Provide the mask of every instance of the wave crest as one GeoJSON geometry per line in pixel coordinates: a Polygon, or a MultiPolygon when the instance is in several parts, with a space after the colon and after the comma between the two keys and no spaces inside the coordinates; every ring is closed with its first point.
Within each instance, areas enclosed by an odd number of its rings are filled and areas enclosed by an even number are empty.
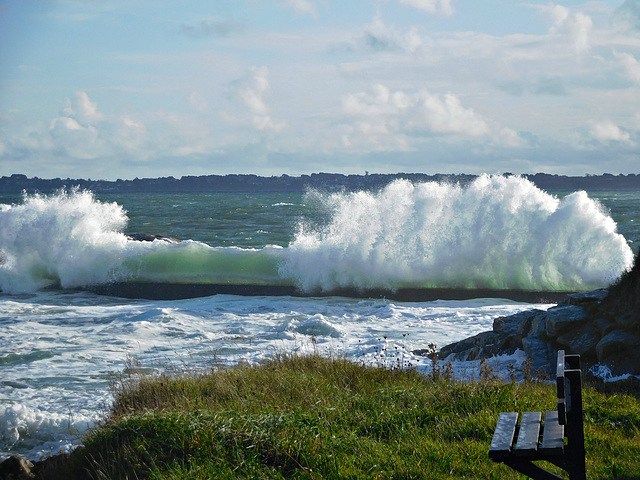
{"type": "Polygon", "coordinates": [[[427,288],[477,288],[564,291],[584,290],[606,286],[632,265],[633,255],[623,236],[617,233],[615,223],[600,204],[581,191],[560,199],[541,190],[524,178],[483,175],[465,187],[456,184],[432,183],[413,184],[402,180],[395,181],[379,192],[335,193],[323,197],[324,205],[332,210],[330,223],[318,229],[301,228],[291,245],[281,274],[292,277],[305,290],[357,287],[365,289],[414,287],[427,288]]]}

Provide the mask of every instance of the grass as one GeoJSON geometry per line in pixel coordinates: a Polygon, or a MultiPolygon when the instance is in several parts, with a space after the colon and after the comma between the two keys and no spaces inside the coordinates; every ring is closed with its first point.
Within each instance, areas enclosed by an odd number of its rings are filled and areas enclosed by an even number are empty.
{"type": "MultiPolygon", "coordinates": [[[[150,378],[144,376],[118,384],[116,400],[107,420],[86,439],[84,448],[77,449],[49,478],[138,479],[238,479],[242,478],[357,479],[497,479],[524,478],[503,465],[494,463],[486,456],[498,415],[502,411],[542,411],[555,409],[555,386],[541,382],[505,383],[487,379],[474,382],[454,382],[442,376],[435,378],[414,371],[361,366],[346,360],[283,355],[258,367],[242,365],[197,376],[150,378]]],[[[640,396],[636,393],[601,393],[591,386],[583,391],[588,479],[640,478],[640,396]]]]}

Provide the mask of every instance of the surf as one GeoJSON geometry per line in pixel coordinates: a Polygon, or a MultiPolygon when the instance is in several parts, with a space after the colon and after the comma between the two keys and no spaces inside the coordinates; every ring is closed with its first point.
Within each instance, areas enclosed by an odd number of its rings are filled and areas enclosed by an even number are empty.
{"type": "Polygon", "coordinates": [[[22,204],[0,206],[0,290],[6,293],[32,292],[46,288],[84,288],[109,294],[146,296],[155,291],[164,298],[180,298],[217,293],[323,295],[337,293],[352,296],[431,293],[445,299],[448,292],[466,292],[466,299],[494,292],[564,292],[583,291],[607,286],[631,266],[633,253],[606,209],[581,190],[560,198],[543,191],[524,178],[483,175],[467,185],[430,182],[416,184],[398,179],[379,191],[342,192],[336,193],[308,192],[303,201],[313,207],[323,221],[301,218],[288,244],[246,248],[210,245],[192,238],[177,242],[133,240],[125,234],[129,218],[123,207],[114,202],[101,202],[90,191],[69,190],[50,195],[25,195],[22,204]]]}
{"type": "Polygon", "coordinates": [[[544,192],[524,178],[482,175],[467,186],[442,183],[413,184],[407,181],[395,181],[379,192],[363,192],[322,195],[314,199],[331,211],[331,223],[319,229],[303,226],[291,245],[281,273],[294,277],[303,289],[328,289],[351,286],[362,288],[438,288],[552,291],[583,291],[606,286],[629,268],[633,260],[633,254],[624,237],[617,232],[616,224],[601,204],[589,198],[585,191],[575,192],[561,199],[544,192]]]}

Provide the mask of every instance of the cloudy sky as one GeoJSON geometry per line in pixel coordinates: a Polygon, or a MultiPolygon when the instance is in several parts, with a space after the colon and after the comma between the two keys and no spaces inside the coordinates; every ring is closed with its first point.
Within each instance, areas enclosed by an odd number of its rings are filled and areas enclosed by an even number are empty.
{"type": "Polygon", "coordinates": [[[640,173],[640,0],[613,1],[423,0],[0,0],[0,175],[19,173],[46,178],[62,177],[104,179],[237,173],[298,175],[311,172],[366,173],[422,172],[427,173],[551,173],[577,175],[604,173],[640,173]]]}

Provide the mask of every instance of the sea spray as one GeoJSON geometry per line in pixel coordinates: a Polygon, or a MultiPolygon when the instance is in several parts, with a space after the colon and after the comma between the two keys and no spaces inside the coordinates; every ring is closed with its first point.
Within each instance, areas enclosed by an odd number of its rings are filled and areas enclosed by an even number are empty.
{"type": "Polygon", "coordinates": [[[75,287],[95,283],[107,282],[117,268],[127,241],[122,231],[128,222],[123,208],[114,203],[103,203],[96,200],[91,192],[74,189],[47,196],[37,194],[24,196],[22,205],[0,205],[0,291],[12,293],[27,292],[50,286],[75,287]]]}
{"type": "Polygon", "coordinates": [[[98,201],[91,192],[74,190],[46,196],[26,194],[21,205],[0,205],[0,290],[6,293],[33,292],[46,287],[81,288],[114,282],[250,285],[295,285],[306,293],[346,288],[364,289],[431,288],[555,291],[577,291],[606,286],[632,264],[632,252],[605,209],[581,191],[559,199],[544,192],[523,178],[482,175],[467,186],[438,183],[415,184],[397,180],[380,191],[330,194],[309,193],[304,210],[309,214],[288,246],[267,245],[256,248],[211,246],[192,238],[177,243],[132,241],[124,233],[128,217],[121,205],[98,201]]]}
{"type": "Polygon", "coordinates": [[[151,242],[133,241],[123,233],[128,221],[126,213],[120,205],[98,201],[92,192],[74,189],[49,195],[25,195],[21,205],[0,205],[0,291],[7,293],[33,292],[47,287],[80,288],[114,282],[204,283],[278,285],[286,282],[278,274],[283,248],[276,246],[266,246],[260,249],[245,249],[234,247],[214,247],[193,240],[171,243],[158,240],[151,242]]]}
{"type": "Polygon", "coordinates": [[[617,233],[615,223],[599,203],[589,198],[585,192],[576,192],[561,199],[544,192],[524,178],[482,175],[467,186],[438,183],[413,184],[402,180],[395,181],[379,192],[336,193],[318,197],[331,212],[331,222],[315,230],[303,225],[288,249],[286,261],[281,268],[281,275],[294,278],[301,288],[308,291],[353,287],[365,289],[413,287],[424,288],[510,289],[556,291],[578,291],[607,286],[632,264],[632,253],[623,236],[617,233]]]}

